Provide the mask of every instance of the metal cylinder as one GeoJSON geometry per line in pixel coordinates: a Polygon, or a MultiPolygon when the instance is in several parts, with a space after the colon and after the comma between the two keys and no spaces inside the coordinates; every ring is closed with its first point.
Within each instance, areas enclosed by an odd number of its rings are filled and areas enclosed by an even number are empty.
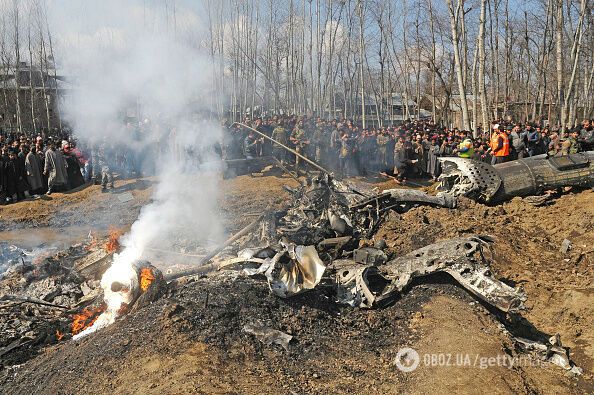
{"type": "Polygon", "coordinates": [[[539,194],[547,190],[570,186],[587,187],[594,186],[594,152],[588,152],[553,158],[526,158],[495,165],[494,168],[502,182],[498,190],[491,200],[493,202],[507,200],[516,196],[526,196],[539,194]]]}
{"type": "Polygon", "coordinates": [[[569,186],[584,187],[594,187],[594,151],[581,153],[558,157],[548,158],[544,156],[520,159],[492,166],[485,163],[467,159],[457,158],[439,158],[443,168],[443,173],[440,177],[441,184],[439,188],[442,193],[457,196],[465,196],[484,203],[495,203],[507,200],[517,196],[527,196],[539,194],[546,190],[569,186]]]}

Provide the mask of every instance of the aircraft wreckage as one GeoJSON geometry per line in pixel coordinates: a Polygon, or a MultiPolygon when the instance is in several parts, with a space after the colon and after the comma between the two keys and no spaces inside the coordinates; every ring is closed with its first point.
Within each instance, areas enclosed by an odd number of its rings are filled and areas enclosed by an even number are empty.
{"type": "MultiPolygon", "coordinates": [[[[284,299],[310,290],[322,283],[331,285],[335,303],[361,308],[379,308],[394,303],[415,279],[439,273],[446,273],[471,294],[503,315],[517,318],[523,309],[526,296],[522,290],[511,287],[495,277],[490,268],[493,239],[487,236],[475,235],[440,241],[399,257],[389,259],[382,240],[372,241],[374,234],[390,210],[403,211],[415,205],[422,204],[435,206],[454,207],[456,198],[446,193],[434,197],[415,191],[393,190],[373,195],[355,188],[346,182],[333,179],[331,175],[323,173],[308,180],[307,184],[298,189],[288,189],[293,195],[291,206],[262,218],[257,242],[262,243],[260,247],[243,249],[232,259],[218,266],[234,266],[247,275],[261,275],[266,278],[271,292],[284,299]]],[[[527,351],[576,373],[581,371],[569,361],[568,350],[561,345],[557,335],[547,339],[532,339],[514,338],[520,350],[527,351]]]]}
{"type": "MultiPolygon", "coordinates": [[[[293,196],[292,202],[287,209],[259,217],[261,227],[257,239],[261,247],[242,249],[236,257],[217,267],[238,265],[245,275],[264,275],[272,292],[279,297],[286,298],[313,289],[323,281],[332,284],[334,298],[337,303],[363,308],[383,307],[392,303],[410,286],[414,279],[438,273],[446,273],[470,293],[499,312],[518,322],[526,296],[522,290],[511,287],[495,277],[490,269],[492,237],[476,235],[444,240],[411,252],[406,255],[390,259],[384,250],[385,242],[372,239],[390,211],[402,212],[419,205],[455,208],[458,196],[464,196],[482,203],[493,204],[519,196],[531,196],[562,187],[594,187],[594,151],[557,158],[537,157],[522,159],[494,166],[473,160],[457,158],[440,158],[443,170],[438,194],[434,196],[417,190],[401,189],[386,190],[378,194],[355,187],[348,182],[335,179],[333,175],[320,166],[287,147],[282,147],[303,158],[320,171],[319,175],[307,178],[307,182],[298,189],[286,188],[293,196]]],[[[536,352],[539,356],[575,373],[582,371],[569,360],[568,349],[562,347],[558,335],[546,339],[535,335],[536,339],[514,338],[519,349],[528,352],[536,352]]],[[[251,128],[250,129],[275,143],[271,138],[251,128]]]]}
{"type": "Polygon", "coordinates": [[[564,187],[594,187],[594,150],[565,156],[548,158],[544,155],[520,159],[492,166],[482,162],[460,158],[439,158],[443,172],[439,178],[441,194],[446,194],[454,197],[465,196],[482,203],[493,204],[505,201],[517,196],[521,197],[539,195],[546,191],[564,187]]]}
{"type": "MultiPolygon", "coordinates": [[[[458,197],[465,196],[484,202],[494,203],[518,196],[527,196],[550,189],[567,186],[592,186],[594,182],[594,153],[579,154],[561,158],[530,158],[494,166],[474,161],[455,158],[442,158],[441,192],[434,196],[416,190],[393,189],[377,193],[359,188],[346,181],[338,180],[319,165],[289,148],[284,147],[321,171],[309,176],[299,189],[286,188],[293,196],[292,202],[283,210],[263,214],[205,258],[199,267],[165,276],[164,280],[170,281],[223,268],[236,268],[246,275],[266,277],[271,292],[284,299],[314,289],[322,282],[332,289],[331,295],[337,303],[360,308],[380,308],[395,302],[415,279],[444,272],[475,297],[497,312],[498,316],[517,324],[523,320],[519,314],[523,310],[526,297],[523,291],[512,287],[495,277],[490,267],[492,238],[480,234],[440,241],[399,257],[389,257],[385,250],[385,240],[374,240],[375,233],[391,211],[402,212],[419,205],[454,208],[458,197]],[[215,255],[244,236],[248,236],[256,247],[240,250],[237,257],[218,263],[208,263],[215,255]]],[[[571,363],[567,348],[562,347],[558,336],[544,339],[542,333],[531,332],[532,339],[513,337],[519,350],[530,352],[575,373],[580,373],[580,369],[571,363]]],[[[124,292],[108,282],[101,285],[114,293],[124,292]]]]}

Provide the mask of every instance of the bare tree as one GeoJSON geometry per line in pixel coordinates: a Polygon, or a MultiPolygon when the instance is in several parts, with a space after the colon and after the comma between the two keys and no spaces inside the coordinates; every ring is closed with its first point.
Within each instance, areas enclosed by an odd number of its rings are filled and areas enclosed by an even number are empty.
{"type": "Polygon", "coordinates": [[[453,45],[455,66],[458,83],[458,88],[463,120],[462,121],[464,130],[471,130],[470,124],[466,94],[464,82],[464,73],[460,57],[459,38],[459,22],[460,18],[464,18],[464,14],[462,8],[462,0],[458,0],[457,6],[454,8],[451,0],[447,0],[450,17],[451,29],[451,36],[453,45]]]}

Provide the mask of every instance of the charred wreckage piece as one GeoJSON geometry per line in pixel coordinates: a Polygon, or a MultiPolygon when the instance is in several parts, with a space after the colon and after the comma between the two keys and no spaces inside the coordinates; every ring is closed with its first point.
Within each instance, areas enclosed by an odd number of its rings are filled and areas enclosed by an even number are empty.
{"type": "Polygon", "coordinates": [[[328,266],[321,260],[316,249],[312,246],[302,246],[284,241],[275,246],[242,250],[236,262],[248,263],[243,268],[243,272],[248,275],[265,274],[272,292],[284,298],[298,294],[314,288],[322,279],[327,270],[334,285],[336,302],[356,307],[369,308],[386,306],[392,302],[417,278],[441,272],[448,274],[462,286],[481,300],[505,313],[516,313],[522,311],[525,295],[521,290],[515,289],[493,277],[485,252],[490,250],[490,246],[493,241],[489,237],[476,235],[442,241],[422,248],[400,257],[388,261],[385,253],[380,249],[373,247],[358,248],[352,251],[352,258],[331,260],[328,266]]]}
{"type": "Polygon", "coordinates": [[[286,237],[294,243],[306,245],[317,244],[329,238],[350,236],[356,239],[369,238],[375,233],[379,226],[390,211],[404,212],[416,205],[428,205],[438,207],[454,208],[456,204],[455,200],[446,195],[442,196],[432,196],[416,190],[397,189],[385,191],[379,194],[360,190],[352,186],[347,182],[334,179],[332,175],[322,173],[318,176],[309,178],[306,185],[298,189],[285,188],[293,195],[293,202],[288,209],[275,213],[272,219],[274,223],[267,223],[268,234],[263,235],[264,239],[273,240],[279,236],[286,237]]]}
{"type": "MultiPolygon", "coordinates": [[[[517,316],[524,309],[525,293],[512,287],[494,277],[490,267],[492,237],[476,235],[445,240],[419,249],[403,256],[390,259],[384,251],[385,243],[378,239],[373,247],[359,247],[360,240],[372,238],[385,215],[392,210],[402,212],[418,204],[455,208],[455,196],[443,194],[435,197],[413,190],[394,190],[375,195],[356,189],[347,182],[334,180],[329,174],[321,174],[308,180],[307,184],[296,190],[290,190],[294,197],[292,205],[287,209],[275,213],[263,221],[260,239],[266,246],[241,250],[236,258],[229,260],[230,264],[239,265],[245,275],[265,275],[272,293],[284,299],[310,290],[322,285],[331,287],[334,299],[337,303],[360,308],[382,308],[396,301],[415,279],[439,273],[446,273],[471,294],[504,315],[517,316]]],[[[568,350],[558,345],[547,344],[546,340],[528,340],[517,338],[518,350],[535,353],[539,357],[577,373],[581,371],[570,362],[568,350]]]]}
{"type": "Polygon", "coordinates": [[[440,182],[440,195],[447,194],[453,197],[464,196],[482,203],[494,204],[509,200],[517,196],[523,197],[537,195],[549,190],[565,187],[594,187],[594,151],[565,156],[548,158],[543,155],[520,159],[492,166],[482,162],[460,158],[439,158],[442,165],[442,174],[439,178],[440,182]]]}

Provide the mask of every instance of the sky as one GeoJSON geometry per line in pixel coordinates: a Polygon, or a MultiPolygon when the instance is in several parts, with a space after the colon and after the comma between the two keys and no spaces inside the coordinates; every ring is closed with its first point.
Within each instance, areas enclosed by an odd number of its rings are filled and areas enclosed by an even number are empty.
{"type": "Polygon", "coordinates": [[[203,19],[204,11],[202,1],[178,0],[117,0],[47,0],[47,13],[51,31],[53,35],[57,54],[56,59],[62,59],[66,65],[72,64],[80,51],[94,50],[98,47],[125,47],[126,42],[133,41],[136,36],[150,34],[160,35],[167,34],[174,34],[174,22],[173,4],[175,3],[175,20],[179,31],[187,32],[190,25],[193,33],[197,35],[205,33],[207,24],[203,19]]]}

